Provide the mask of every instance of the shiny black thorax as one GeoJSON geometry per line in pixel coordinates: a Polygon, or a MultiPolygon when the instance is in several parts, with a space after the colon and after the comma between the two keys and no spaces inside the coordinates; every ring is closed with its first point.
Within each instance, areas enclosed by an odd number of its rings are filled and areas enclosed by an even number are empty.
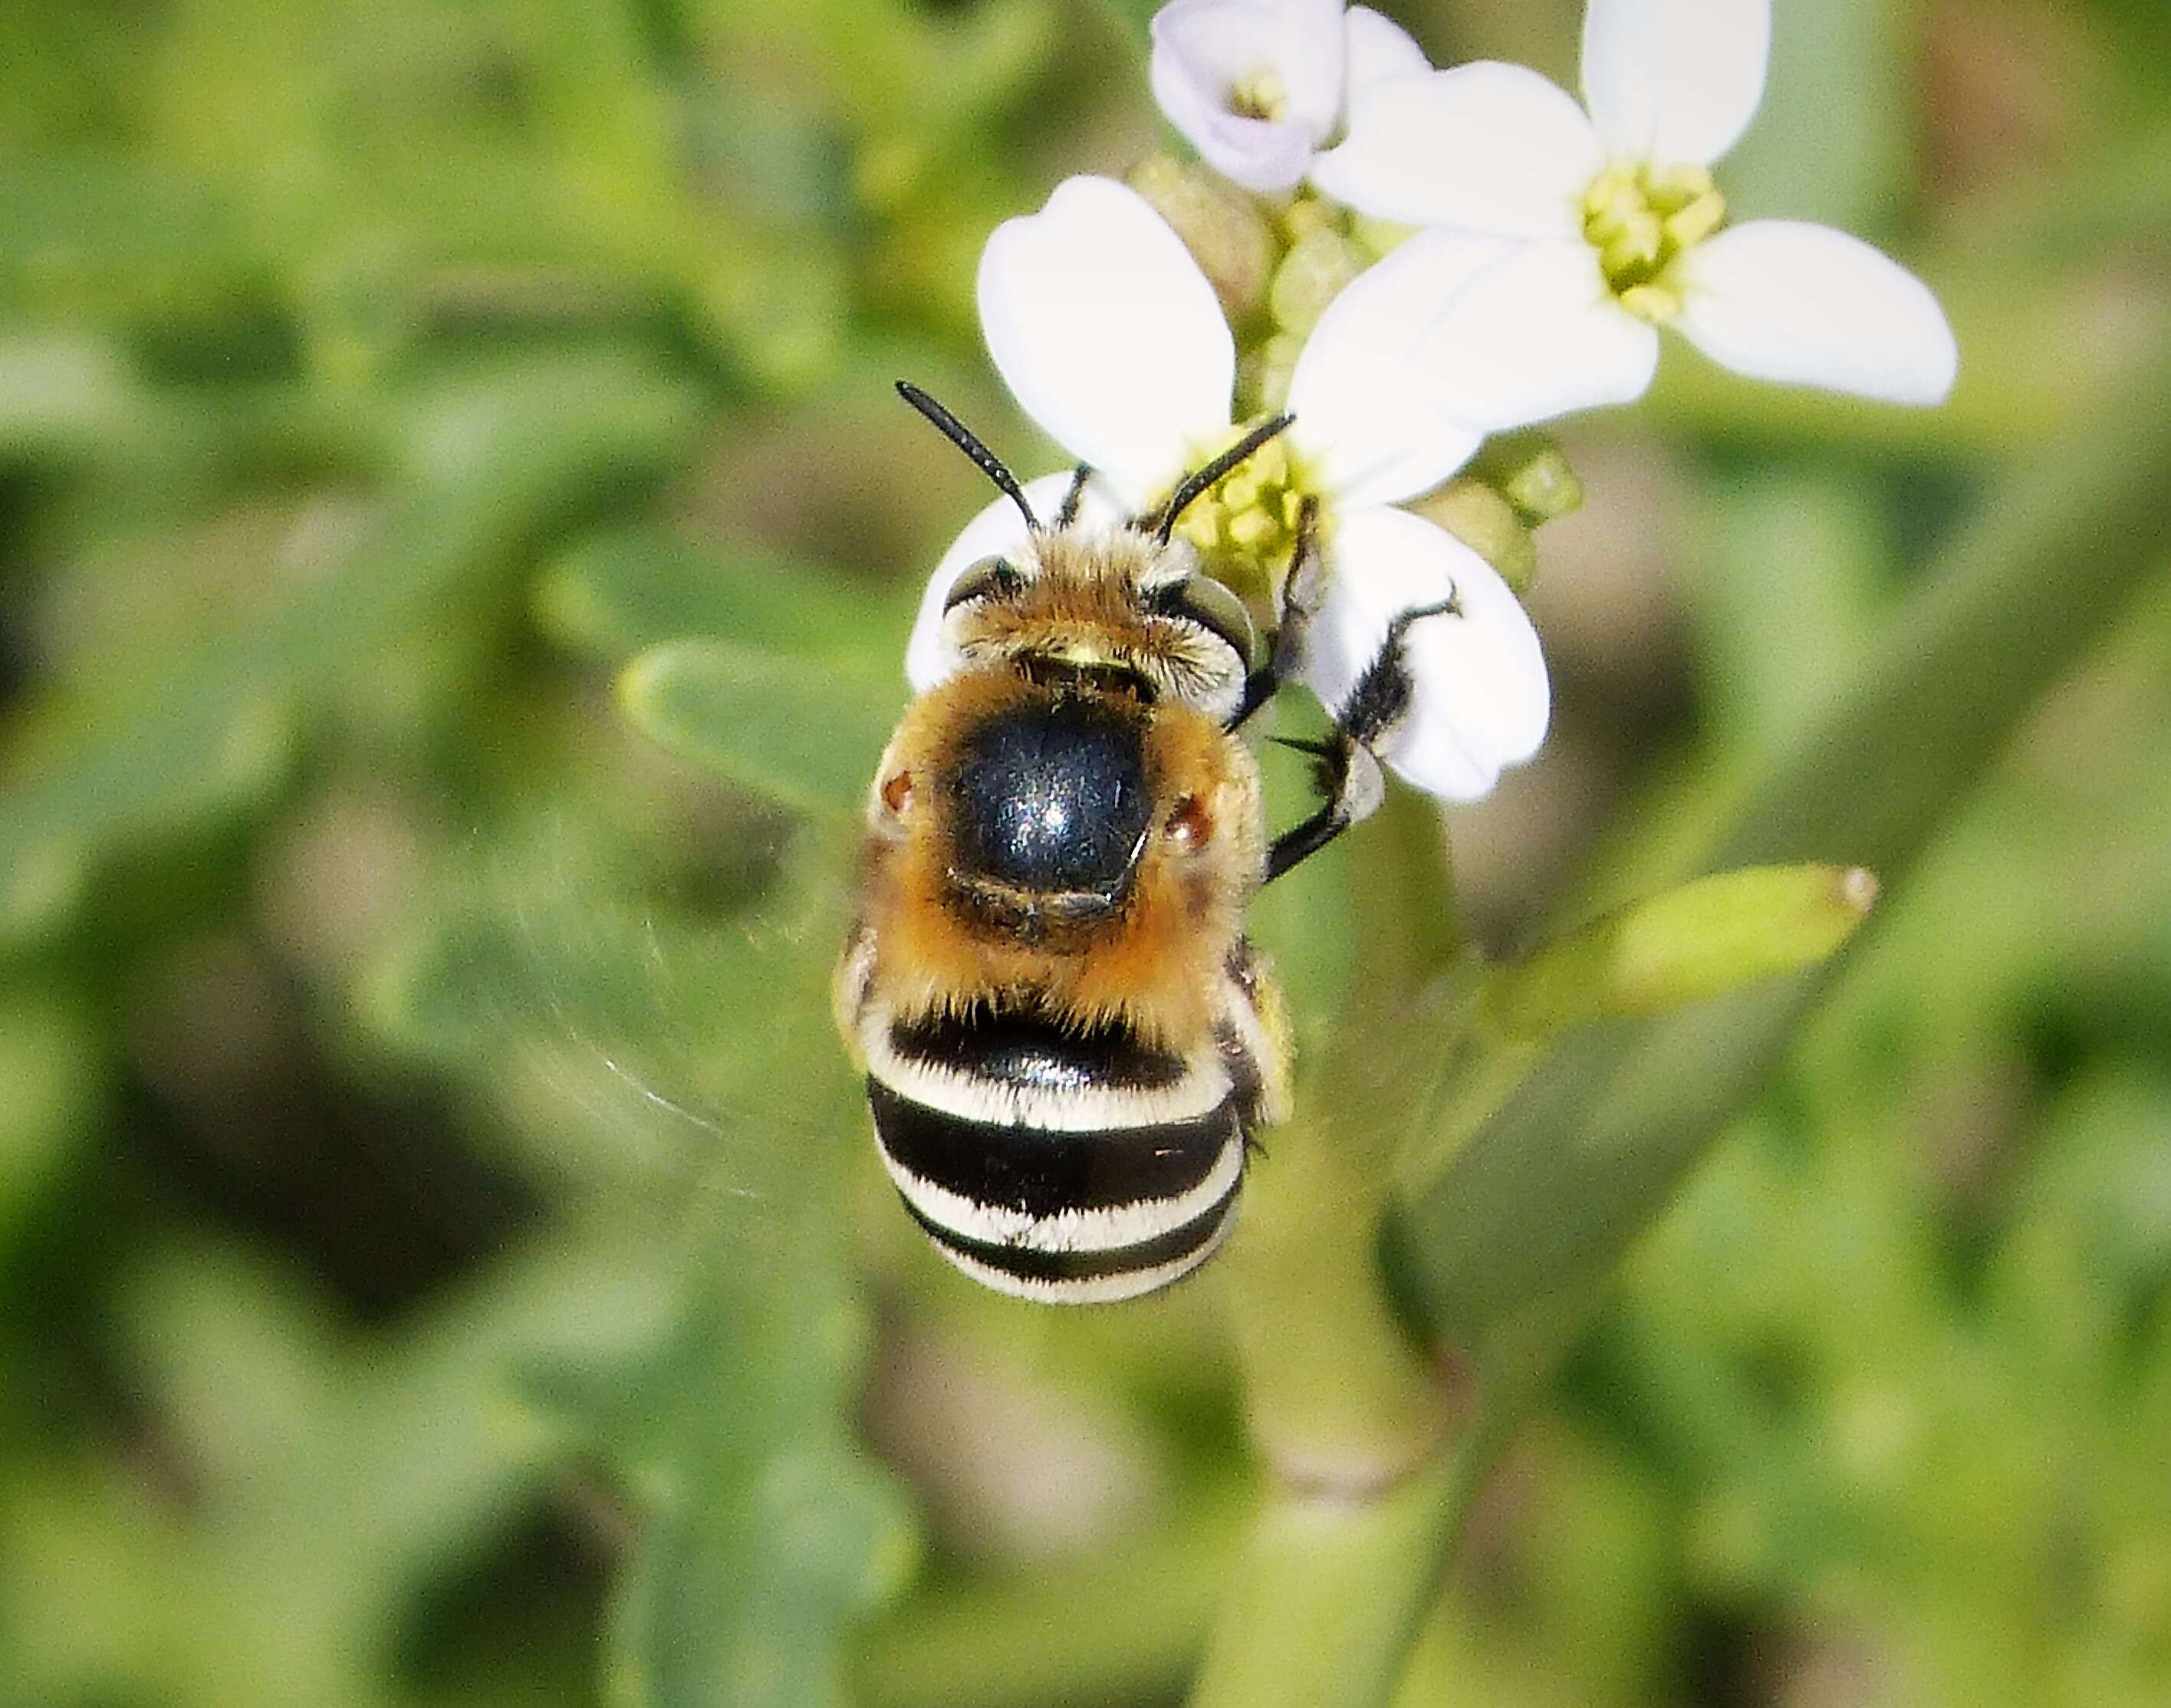
{"type": "Polygon", "coordinates": [[[961,733],[943,787],[954,879],[977,900],[1044,924],[1112,910],[1124,898],[1146,841],[1152,813],[1144,709],[1134,701],[1114,696],[1036,684],[961,733]]]}

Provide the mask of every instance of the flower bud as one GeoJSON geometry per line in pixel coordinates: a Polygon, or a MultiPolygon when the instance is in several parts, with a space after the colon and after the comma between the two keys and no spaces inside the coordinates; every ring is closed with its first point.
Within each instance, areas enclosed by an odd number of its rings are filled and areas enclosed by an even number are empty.
{"type": "Polygon", "coordinates": [[[1491,565],[1520,598],[1527,590],[1536,572],[1536,553],[1532,534],[1508,498],[1482,478],[1466,474],[1403,507],[1442,527],[1491,565]]]}
{"type": "Polygon", "coordinates": [[[1493,1023],[1513,1034],[1531,1038],[1600,1018],[1661,1012],[1717,996],[1751,982],[1811,966],[1838,951],[1866,918],[1878,894],[1875,877],[1863,868],[1804,864],[1747,868],[1702,878],[1611,914],[1538,952],[1524,962],[1493,969],[1482,1000],[1493,1023]]]}
{"type": "Polygon", "coordinates": [[[1285,405],[1294,371],[1303,346],[1302,337],[1285,332],[1275,332],[1257,346],[1240,352],[1237,384],[1238,414],[1247,416],[1278,413],[1285,405]]]}
{"type": "Polygon", "coordinates": [[[1126,181],[1175,229],[1211,284],[1229,321],[1237,325],[1253,317],[1265,303],[1276,245],[1267,220],[1254,201],[1205,168],[1158,153],[1148,157],[1132,170],[1126,181]]]}
{"type": "Polygon", "coordinates": [[[1530,530],[1575,512],[1583,504],[1584,489],[1557,443],[1542,431],[1527,430],[1497,435],[1487,442],[1470,471],[1502,494],[1513,507],[1519,520],[1530,530]]]}
{"type": "Polygon", "coordinates": [[[1334,298],[1366,266],[1366,256],[1350,239],[1334,230],[1323,228],[1311,231],[1298,239],[1273,274],[1268,293],[1268,308],[1277,326],[1284,332],[1300,336],[1309,334],[1334,298]]]}

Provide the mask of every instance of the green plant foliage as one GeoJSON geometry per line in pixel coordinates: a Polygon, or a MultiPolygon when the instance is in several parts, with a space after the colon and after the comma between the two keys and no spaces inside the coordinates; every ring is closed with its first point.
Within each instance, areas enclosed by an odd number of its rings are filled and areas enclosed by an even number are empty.
{"type": "Polygon", "coordinates": [[[762,653],[731,641],[689,641],[666,644],[641,656],[623,674],[619,692],[628,715],[643,733],[679,757],[705,765],[787,803],[840,817],[849,815],[867,787],[869,752],[878,754],[903,697],[899,688],[823,669],[809,661],[762,653]]]}

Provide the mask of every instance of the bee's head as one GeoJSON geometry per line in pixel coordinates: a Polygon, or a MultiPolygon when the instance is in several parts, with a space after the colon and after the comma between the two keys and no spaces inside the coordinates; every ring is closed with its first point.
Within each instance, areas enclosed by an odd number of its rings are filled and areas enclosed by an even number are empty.
{"type": "Polygon", "coordinates": [[[930,590],[913,643],[914,681],[923,688],[969,665],[1014,669],[1037,680],[1086,678],[1154,699],[1176,699],[1226,723],[1243,707],[1250,674],[1262,663],[1259,639],[1242,599],[1204,571],[1190,545],[1172,533],[1185,509],[1291,423],[1286,415],[1262,423],[1182,480],[1158,508],[1122,523],[1080,519],[1091,470],[1079,466],[1050,524],[1037,517],[1024,488],[994,454],[941,406],[909,383],[898,382],[899,394],[954,443],[1009,497],[1025,527],[1010,548],[969,562],[930,590]]]}

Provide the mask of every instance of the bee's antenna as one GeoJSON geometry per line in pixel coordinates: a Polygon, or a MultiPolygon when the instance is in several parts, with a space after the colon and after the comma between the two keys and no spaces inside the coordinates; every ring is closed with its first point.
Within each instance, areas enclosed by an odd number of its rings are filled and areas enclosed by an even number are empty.
{"type": "Polygon", "coordinates": [[[1217,458],[1184,477],[1158,512],[1139,518],[1138,526],[1151,529],[1163,545],[1167,544],[1184,509],[1266,443],[1293,424],[1295,415],[1285,413],[1257,426],[1217,458]]]}
{"type": "Polygon", "coordinates": [[[1086,486],[1093,472],[1090,465],[1081,462],[1074,468],[1072,479],[1058,512],[1055,526],[1059,529],[1069,528],[1075,522],[1086,486]]]}
{"type": "Polygon", "coordinates": [[[910,382],[897,380],[896,389],[904,400],[926,418],[954,444],[966,454],[1017,507],[1032,533],[1039,533],[1043,528],[1014,475],[978,438],[940,403],[910,382]]]}

